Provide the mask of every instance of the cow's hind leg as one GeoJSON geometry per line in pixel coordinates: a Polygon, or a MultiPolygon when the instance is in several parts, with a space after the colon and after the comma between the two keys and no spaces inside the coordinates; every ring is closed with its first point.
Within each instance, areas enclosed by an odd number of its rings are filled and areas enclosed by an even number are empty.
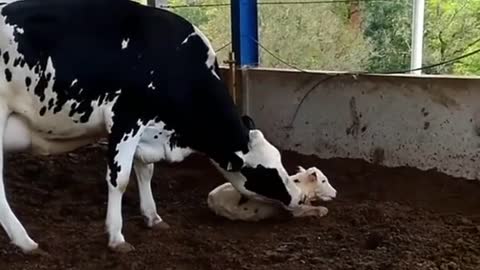
{"type": "MultiPolygon", "coordinates": [[[[3,162],[4,150],[10,147],[4,147],[4,142],[11,143],[14,136],[12,137],[14,130],[18,131],[22,130],[22,126],[17,126],[18,122],[14,122],[13,127],[11,121],[7,126],[8,119],[10,112],[8,108],[5,104],[0,104],[0,223],[6,232],[11,242],[20,248],[26,253],[32,253],[39,252],[38,245],[36,242],[31,239],[23,226],[12,211],[7,201],[4,183],[3,170],[3,162]],[[8,136],[7,140],[4,139],[8,136]]],[[[13,141],[16,143],[12,149],[18,149],[23,147],[27,144],[28,146],[28,134],[22,134],[17,134],[17,138],[22,138],[26,141],[19,140],[13,141]],[[23,138],[26,135],[27,137],[23,138]]]]}
{"type": "Polygon", "coordinates": [[[136,159],[134,162],[134,170],[136,175],[138,186],[140,201],[140,206],[141,212],[145,220],[146,225],[150,228],[157,229],[168,229],[169,225],[158,215],[151,188],[151,180],[153,175],[154,167],[153,163],[148,164],[136,159]]]}
{"type": "Polygon", "coordinates": [[[122,233],[122,198],[129,182],[131,170],[133,165],[134,154],[143,131],[144,127],[141,123],[133,122],[131,118],[123,119],[120,113],[112,119],[113,124],[110,132],[107,159],[108,164],[107,168],[108,200],[107,206],[106,227],[109,237],[109,247],[114,251],[124,253],[134,250],[133,246],[126,242],[122,233]]]}

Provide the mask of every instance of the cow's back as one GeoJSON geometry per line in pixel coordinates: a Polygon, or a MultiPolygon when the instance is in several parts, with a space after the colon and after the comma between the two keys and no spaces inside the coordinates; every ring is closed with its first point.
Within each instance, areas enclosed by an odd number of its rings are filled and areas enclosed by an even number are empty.
{"type": "Polygon", "coordinates": [[[0,92],[15,112],[27,118],[36,130],[42,130],[56,137],[82,136],[90,128],[95,129],[97,125],[102,125],[103,109],[113,107],[120,97],[128,101],[128,108],[121,108],[139,114],[139,118],[151,118],[162,114],[161,107],[166,112],[173,96],[189,96],[188,90],[182,94],[177,92],[190,87],[178,87],[196,79],[188,74],[191,70],[183,67],[189,64],[189,53],[178,54],[178,48],[188,35],[194,31],[192,25],[180,17],[165,10],[148,7],[126,0],[25,0],[11,3],[2,7],[0,47],[5,76],[1,76],[3,88],[0,92]]]}

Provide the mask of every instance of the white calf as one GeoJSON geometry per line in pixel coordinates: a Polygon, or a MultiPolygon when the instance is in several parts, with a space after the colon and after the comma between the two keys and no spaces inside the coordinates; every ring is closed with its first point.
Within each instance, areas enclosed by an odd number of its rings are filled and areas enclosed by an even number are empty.
{"type": "MultiPolygon", "coordinates": [[[[283,213],[288,214],[281,206],[251,199],[248,199],[240,194],[231,184],[227,182],[217,187],[209,193],[207,201],[209,208],[216,214],[227,218],[231,220],[254,221],[262,220],[279,216],[283,213]]],[[[291,213],[294,217],[317,216],[319,217],[324,216],[328,213],[328,208],[321,206],[312,206],[311,203],[318,200],[327,201],[331,200],[336,197],[337,192],[330,184],[327,177],[316,167],[312,167],[306,170],[299,166],[299,171],[295,174],[290,176],[290,180],[294,182],[307,197],[306,205],[299,210],[291,213]]]]}

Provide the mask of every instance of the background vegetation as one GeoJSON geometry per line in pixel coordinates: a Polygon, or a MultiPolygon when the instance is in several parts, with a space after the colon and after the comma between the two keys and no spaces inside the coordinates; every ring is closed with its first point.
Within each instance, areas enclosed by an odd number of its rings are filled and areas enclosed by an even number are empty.
{"type": "MultiPolygon", "coordinates": [[[[412,0],[390,0],[388,1],[371,1],[343,3],[259,5],[259,40],[262,45],[289,63],[305,69],[363,71],[377,72],[410,68],[410,50],[412,7],[412,0]]],[[[453,58],[480,48],[480,0],[427,0],[425,17],[424,66],[453,58]]],[[[227,5],[217,7],[188,7],[170,9],[198,25],[212,41],[214,47],[219,48],[230,42],[230,9],[227,5]]],[[[442,66],[425,73],[480,75],[480,53],[455,64],[442,66]]],[[[227,3],[230,0],[168,0],[170,5],[212,4],[227,3]]],[[[286,67],[285,65],[261,49],[261,66],[276,67],[286,67]]],[[[230,46],[218,53],[221,59],[225,60],[230,46]]],[[[288,0],[277,0],[274,2],[284,2],[288,0]]]]}

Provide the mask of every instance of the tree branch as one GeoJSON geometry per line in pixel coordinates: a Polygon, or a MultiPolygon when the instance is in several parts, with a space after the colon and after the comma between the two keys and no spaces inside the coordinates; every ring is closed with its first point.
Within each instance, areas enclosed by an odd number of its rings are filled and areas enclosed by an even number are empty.
{"type": "Polygon", "coordinates": [[[478,43],[480,43],[480,38],[477,39],[471,42],[464,47],[460,49],[458,49],[453,52],[453,55],[457,55],[456,54],[465,52],[467,50],[478,43]]]}

